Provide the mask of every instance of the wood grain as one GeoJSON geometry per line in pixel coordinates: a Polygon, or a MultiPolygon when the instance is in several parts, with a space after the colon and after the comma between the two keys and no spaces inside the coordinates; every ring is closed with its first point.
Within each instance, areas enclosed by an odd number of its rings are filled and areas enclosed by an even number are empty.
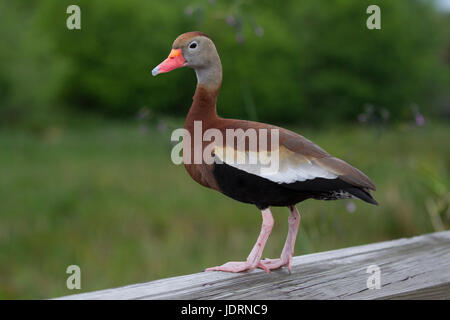
{"type": "Polygon", "coordinates": [[[159,280],[117,288],[68,296],[59,299],[422,299],[450,299],[450,230],[409,238],[383,242],[294,257],[291,274],[285,269],[265,273],[261,270],[238,274],[233,274],[218,272],[204,272],[159,280]],[[367,280],[370,275],[367,271],[369,265],[377,265],[381,272],[381,289],[367,289],[367,280]]]}

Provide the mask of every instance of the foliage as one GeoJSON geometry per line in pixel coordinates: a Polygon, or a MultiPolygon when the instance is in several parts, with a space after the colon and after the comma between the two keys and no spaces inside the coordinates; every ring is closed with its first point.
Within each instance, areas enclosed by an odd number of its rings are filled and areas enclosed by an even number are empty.
{"type": "MultiPolygon", "coordinates": [[[[171,276],[199,272],[203,268],[246,257],[259,232],[261,217],[256,207],[236,202],[212,190],[196,185],[181,166],[175,166],[170,160],[169,131],[181,123],[167,123],[168,131],[152,126],[145,131],[139,130],[139,125],[102,123],[69,130],[55,127],[40,136],[9,130],[0,135],[0,155],[0,165],[4,169],[0,182],[1,217],[0,230],[0,298],[46,298],[75,293],[65,288],[67,265],[78,264],[82,272],[82,292],[102,289],[171,276]]],[[[296,130],[320,145],[332,154],[344,159],[369,175],[378,187],[374,196],[381,205],[372,206],[361,201],[306,201],[297,206],[303,216],[295,251],[297,255],[428,233],[450,227],[449,191],[450,171],[450,144],[441,144],[450,134],[450,127],[435,124],[431,126],[388,129],[381,135],[364,128],[332,128],[327,132],[320,130],[296,130]]],[[[274,208],[275,227],[263,257],[279,257],[286,236],[288,212],[286,208],[274,208]]]]}
{"type": "Polygon", "coordinates": [[[405,119],[413,102],[431,114],[436,106],[436,100],[446,95],[448,67],[441,58],[446,44],[444,31],[449,24],[433,8],[430,1],[368,1],[352,0],[328,1],[324,0],[286,1],[281,5],[268,1],[187,1],[97,0],[77,0],[82,12],[82,30],[73,31],[66,28],[66,7],[74,2],[67,0],[44,0],[31,4],[26,0],[0,2],[0,34],[7,45],[0,47],[0,123],[29,119],[36,124],[46,124],[47,118],[73,110],[110,116],[131,117],[144,106],[157,113],[185,115],[197,80],[191,70],[178,70],[154,79],[149,71],[168,54],[172,41],[182,32],[199,29],[211,35],[217,45],[224,67],[224,81],[219,103],[219,114],[229,117],[241,117],[276,122],[291,122],[319,124],[340,121],[354,121],[367,103],[388,110],[391,119],[405,119]],[[382,30],[368,30],[365,25],[368,16],[365,11],[369,4],[379,4],[382,10],[382,30]]]}
{"type": "MultiPolygon", "coordinates": [[[[74,293],[65,287],[67,265],[78,264],[82,270],[82,289],[88,291],[199,271],[204,267],[244,258],[257,236],[260,218],[255,207],[232,201],[214,191],[196,186],[181,166],[174,166],[170,160],[169,131],[181,125],[190,103],[196,80],[192,70],[182,69],[153,79],[149,71],[166,57],[176,35],[191,30],[203,30],[215,40],[224,67],[224,82],[218,105],[220,115],[277,123],[290,122],[307,129],[295,130],[367,173],[378,186],[374,195],[381,206],[370,206],[360,201],[307,202],[301,203],[302,223],[296,249],[296,255],[449,229],[450,225],[450,158],[448,122],[435,123],[431,114],[449,116],[449,81],[450,15],[435,11],[430,1],[306,0],[285,0],[281,4],[266,0],[176,0],[166,1],[120,0],[15,0],[0,0],[0,166],[2,170],[0,181],[0,298],[44,298],[74,293]],[[82,9],[82,30],[70,31],[66,28],[66,7],[75,3],[82,9]],[[368,30],[365,25],[368,4],[379,4],[382,10],[382,30],[368,30]],[[327,131],[304,124],[327,125],[327,131]],[[359,127],[347,124],[357,120],[359,127]]],[[[276,227],[264,255],[275,258],[280,252],[286,233],[286,209],[275,209],[276,227]]]]}
{"type": "Polygon", "coordinates": [[[0,38],[2,42],[0,49],[0,125],[10,124],[19,121],[25,121],[27,125],[48,126],[49,114],[54,114],[63,82],[67,79],[67,66],[63,57],[56,52],[54,40],[40,30],[36,22],[36,16],[34,9],[21,2],[8,2],[0,1],[0,38]]]}

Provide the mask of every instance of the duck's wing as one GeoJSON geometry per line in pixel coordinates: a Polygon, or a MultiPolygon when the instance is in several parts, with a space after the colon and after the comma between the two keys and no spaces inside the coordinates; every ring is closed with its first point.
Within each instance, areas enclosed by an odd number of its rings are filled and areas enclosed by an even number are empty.
{"type": "Polygon", "coordinates": [[[217,160],[244,171],[292,188],[326,188],[337,189],[345,187],[349,188],[354,187],[370,195],[369,190],[375,190],[376,188],[372,181],[361,171],[342,160],[334,157],[305,137],[286,129],[260,123],[245,121],[234,121],[224,125],[223,129],[233,129],[237,134],[234,143],[216,147],[214,151],[217,160]],[[238,148],[239,141],[248,142],[249,133],[248,128],[257,131],[258,144],[256,150],[245,143],[245,149],[238,148]],[[266,129],[268,141],[267,148],[261,147],[259,137],[259,133],[262,129],[266,129]],[[272,141],[271,130],[277,130],[279,143],[273,147],[272,141]],[[278,163],[276,165],[254,161],[259,157],[269,159],[278,163]],[[262,156],[263,151],[268,155],[262,156]]]}
{"type": "Polygon", "coordinates": [[[352,166],[346,162],[329,154],[324,150],[309,140],[300,135],[288,130],[282,129],[280,140],[280,145],[294,153],[288,156],[296,158],[304,156],[310,163],[314,164],[322,169],[338,177],[342,180],[350,184],[355,186],[372,190],[377,190],[374,184],[370,179],[370,178],[358,169],[352,166]]]}

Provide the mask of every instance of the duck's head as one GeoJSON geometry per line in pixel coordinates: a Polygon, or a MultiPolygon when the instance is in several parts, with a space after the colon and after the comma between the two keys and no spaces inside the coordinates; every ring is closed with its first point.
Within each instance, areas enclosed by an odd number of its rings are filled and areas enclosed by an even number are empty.
{"type": "Polygon", "coordinates": [[[176,38],[172,46],[172,49],[167,59],[162,62],[152,70],[152,75],[155,76],[162,73],[166,73],[178,68],[186,66],[194,69],[197,75],[198,83],[213,86],[220,85],[222,74],[221,63],[215,46],[212,40],[205,34],[201,32],[195,31],[182,34],[176,38]]]}

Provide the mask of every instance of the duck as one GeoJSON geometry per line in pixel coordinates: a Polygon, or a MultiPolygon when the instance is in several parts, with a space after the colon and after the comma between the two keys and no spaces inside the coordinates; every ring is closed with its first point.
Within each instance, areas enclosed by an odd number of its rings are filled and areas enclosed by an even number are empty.
{"type": "Polygon", "coordinates": [[[323,200],[360,199],[370,204],[379,205],[370,193],[376,190],[374,183],[363,172],[344,161],[331,155],[311,141],[297,133],[278,126],[246,120],[221,118],[217,113],[217,99],[222,83],[222,64],[215,44],[207,34],[199,31],[193,31],[179,35],[173,43],[169,56],[152,70],[152,75],[156,76],[183,67],[191,68],[196,72],[197,83],[192,103],[185,120],[183,144],[183,160],[185,168],[194,181],[203,186],[215,190],[236,201],[254,205],[261,211],[262,219],[261,231],[247,259],[243,261],[233,261],[214,267],[206,268],[205,271],[241,272],[261,269],[268,273],[273,270],[285,267],[291,272],[295,244],[301,217],[296,205],[308,199],[323,200]],[[279,258],[269,259],[262,259],[262,253],[275,223],[270,207],[287,207],[289,210],[287,238],[279,258]],[[187,135],[195,136],[196,130],[203,134],[211,130],[224,136],[230,131],[234,133],[233,143],[221,143],[202,140],[198,143],[186,143],[193,139],[185,139],[187,135]],[[261,161],[254,161],[250,164],[235,159],[242,154],[244,161],[264,154],[276,154],[277,165],[275,170],[263,170],[268,164],[261,161]],[[253,150],[246,145],[239,147],[237,141],[249,141],[249,132],[256,132],[259,139],[266,134],[267,145],[259,144],[253,150]],[[191,161],[196,147],[210,155],[213,161],[191,161]],[[277,133],[269,136],[268,131],[277,133]]]}

